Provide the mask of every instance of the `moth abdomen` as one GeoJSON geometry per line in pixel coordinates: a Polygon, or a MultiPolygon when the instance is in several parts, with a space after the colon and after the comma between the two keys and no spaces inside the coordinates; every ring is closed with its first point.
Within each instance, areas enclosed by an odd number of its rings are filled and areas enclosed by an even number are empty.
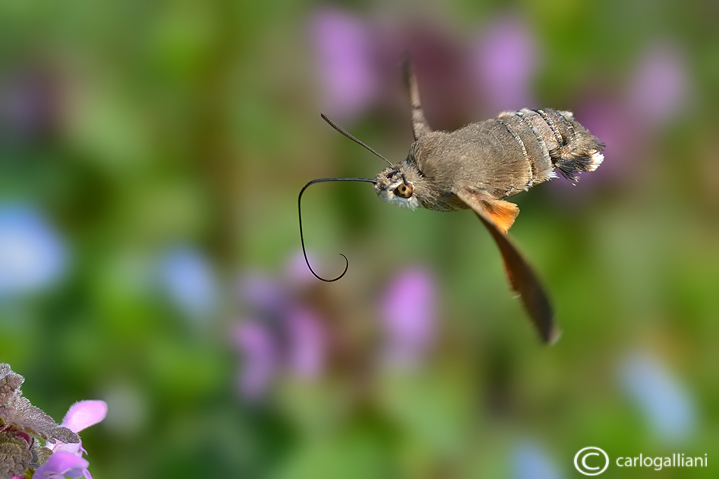
{"type": "Polygon", "coordinates": [[[526,188],[556,177],[555,168],[563,177],[576,182],[581,171],[594,171],[601,163],[603,159],[602,150],[605,145],[574,119],[572,112],[549,109],[523,109],[518,111],[501,113],[497,119],[506,126],[521,145],[531,173],[530,180],[526,188]]]}

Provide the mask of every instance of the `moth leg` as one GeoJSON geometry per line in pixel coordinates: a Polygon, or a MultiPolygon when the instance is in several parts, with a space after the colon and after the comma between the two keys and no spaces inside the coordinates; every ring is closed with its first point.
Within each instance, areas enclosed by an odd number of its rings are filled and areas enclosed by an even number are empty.
{"type": "Polygon", "coordinates": [[[412,124],[414,139],[417,140],[422,136],[432,131],[425,118],[421,104],[418,85],[415,73],[408,54],[403,60],[405,80],[409,91],[412,111],[412,124]]]}
{"type": "Polygon", "coordinates": [[[536,274],[514,245],[508,239],[489,213],[484,205],[478,200],[477,195],[466,191],[461,191],[456,194],[468,207],[472,209],[486,227],[499,248],[511,289],[519,295],[526,311],[535,328],[544,342],[551,344],[558,340],[560,332],[554,320],[554,313],[548,297],[536,274]]]}

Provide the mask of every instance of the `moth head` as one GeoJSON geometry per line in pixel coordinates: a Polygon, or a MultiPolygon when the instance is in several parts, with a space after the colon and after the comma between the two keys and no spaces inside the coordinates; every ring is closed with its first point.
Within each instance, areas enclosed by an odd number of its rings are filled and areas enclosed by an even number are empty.
{"type": "Polygon", "coordinates": [[[406,164],[399,164],[386,169],[379,173],[375,179],[376,182],[374,186],[376,192],[380,199],[388,203],[410,208],[415,209],[421,205],[415,194],[415,187],[414,183],[410,178],[414,175],[407,175],[406,164]]]}

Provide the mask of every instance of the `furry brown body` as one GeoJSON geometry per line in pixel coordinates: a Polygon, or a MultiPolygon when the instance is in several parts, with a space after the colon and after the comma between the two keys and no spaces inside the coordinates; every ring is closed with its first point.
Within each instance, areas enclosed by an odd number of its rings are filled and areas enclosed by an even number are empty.
{"type": "MultiPolygon", "coordinates": [[[[581,171],[594,171],[603,162],[603,144],[574,119],[572,113],[550,109],[523,110],[502,113],[496,118],[471,124],[452,132],[433,131],[425,120],[416,79],[408,62],[406,66],[412,110],[414,141],[405,159],[395,165],[323,115],[323,117],[335,129],[391,164],[374,178],[324,178],[313,180],[302,189],[298,198],[298,210],[302,194],[310,184],[328,181],[360,181],[374,183],[375,191],[383,201],[412,209],[420,207],[438,211],[472,210],[488,230],[500,250],[511,288],[518,294],[542,340],[549,343],[556,341],[559,335],[550,301],[534,271],[506,235],[519,212],[518,206],[504,199],[557,176],[556,172],[574,182],[581,171]]],[[[308,267],[318,279],[329,282],[338,280],[347,272],[347,262],[343,273],[333,279],[322,278],[312,270],[305,251],[300,213],[300,237],[308,267]]]]}
{"type": "Polygon", "coordinates": [[[383,170],[375,179],[375,191],[383,201],[414,209],[420,207],[438,211],[473,210],[488,229],[500,249],[511,288],[517,292],[543,340],[547,342],[554,342],[559,336],[550,302],[533,270],[514,246],[505,236],[519,212],[518,206],[504,199],[557,176],[556,172],[574,182],[580,172],[594,171],[603,161],[603,143],[574,119],[571,112],[550,109],[522,110],[502,113],[496,118],[474,123],[452,132],[433,131],[425,120],[416,79],[408,62],[407,75],[411,100],[414,141],[406,159],[383,170]]]}
{"type": "Polygon", "coordinates": [[[557,176],[554,170],[574,181],[579,171],[593,171],[603,160],[601,142],[573,119],[572,113],[549,109],[539,110],[526,110],[504,113],[497,118],[471,124],[453,132],[429,131],[418,137],[411,147],[407,159],[382,171],[376,178],[375,188],[383,200],[411,208],[420,207],[440,211],[452,211],[471,208],[456,195],[459,190],[466,190],[488,201],[507,198],[557,176]],[[399,179],[414,191],[411,197],[394,199],[391,191],[398,186],[399,179]]]}

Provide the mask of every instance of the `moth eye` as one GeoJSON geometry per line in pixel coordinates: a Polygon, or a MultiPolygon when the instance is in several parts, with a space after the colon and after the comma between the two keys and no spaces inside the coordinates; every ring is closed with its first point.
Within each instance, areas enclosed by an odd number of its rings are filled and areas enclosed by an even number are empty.
{"type": "Polygon", "coordinates": [[[400,184],[394,191],[394,194],[402,198],[409,198],[413,193],[413,188],[409,185],[402,183],[404,184],[400,184]]]}

